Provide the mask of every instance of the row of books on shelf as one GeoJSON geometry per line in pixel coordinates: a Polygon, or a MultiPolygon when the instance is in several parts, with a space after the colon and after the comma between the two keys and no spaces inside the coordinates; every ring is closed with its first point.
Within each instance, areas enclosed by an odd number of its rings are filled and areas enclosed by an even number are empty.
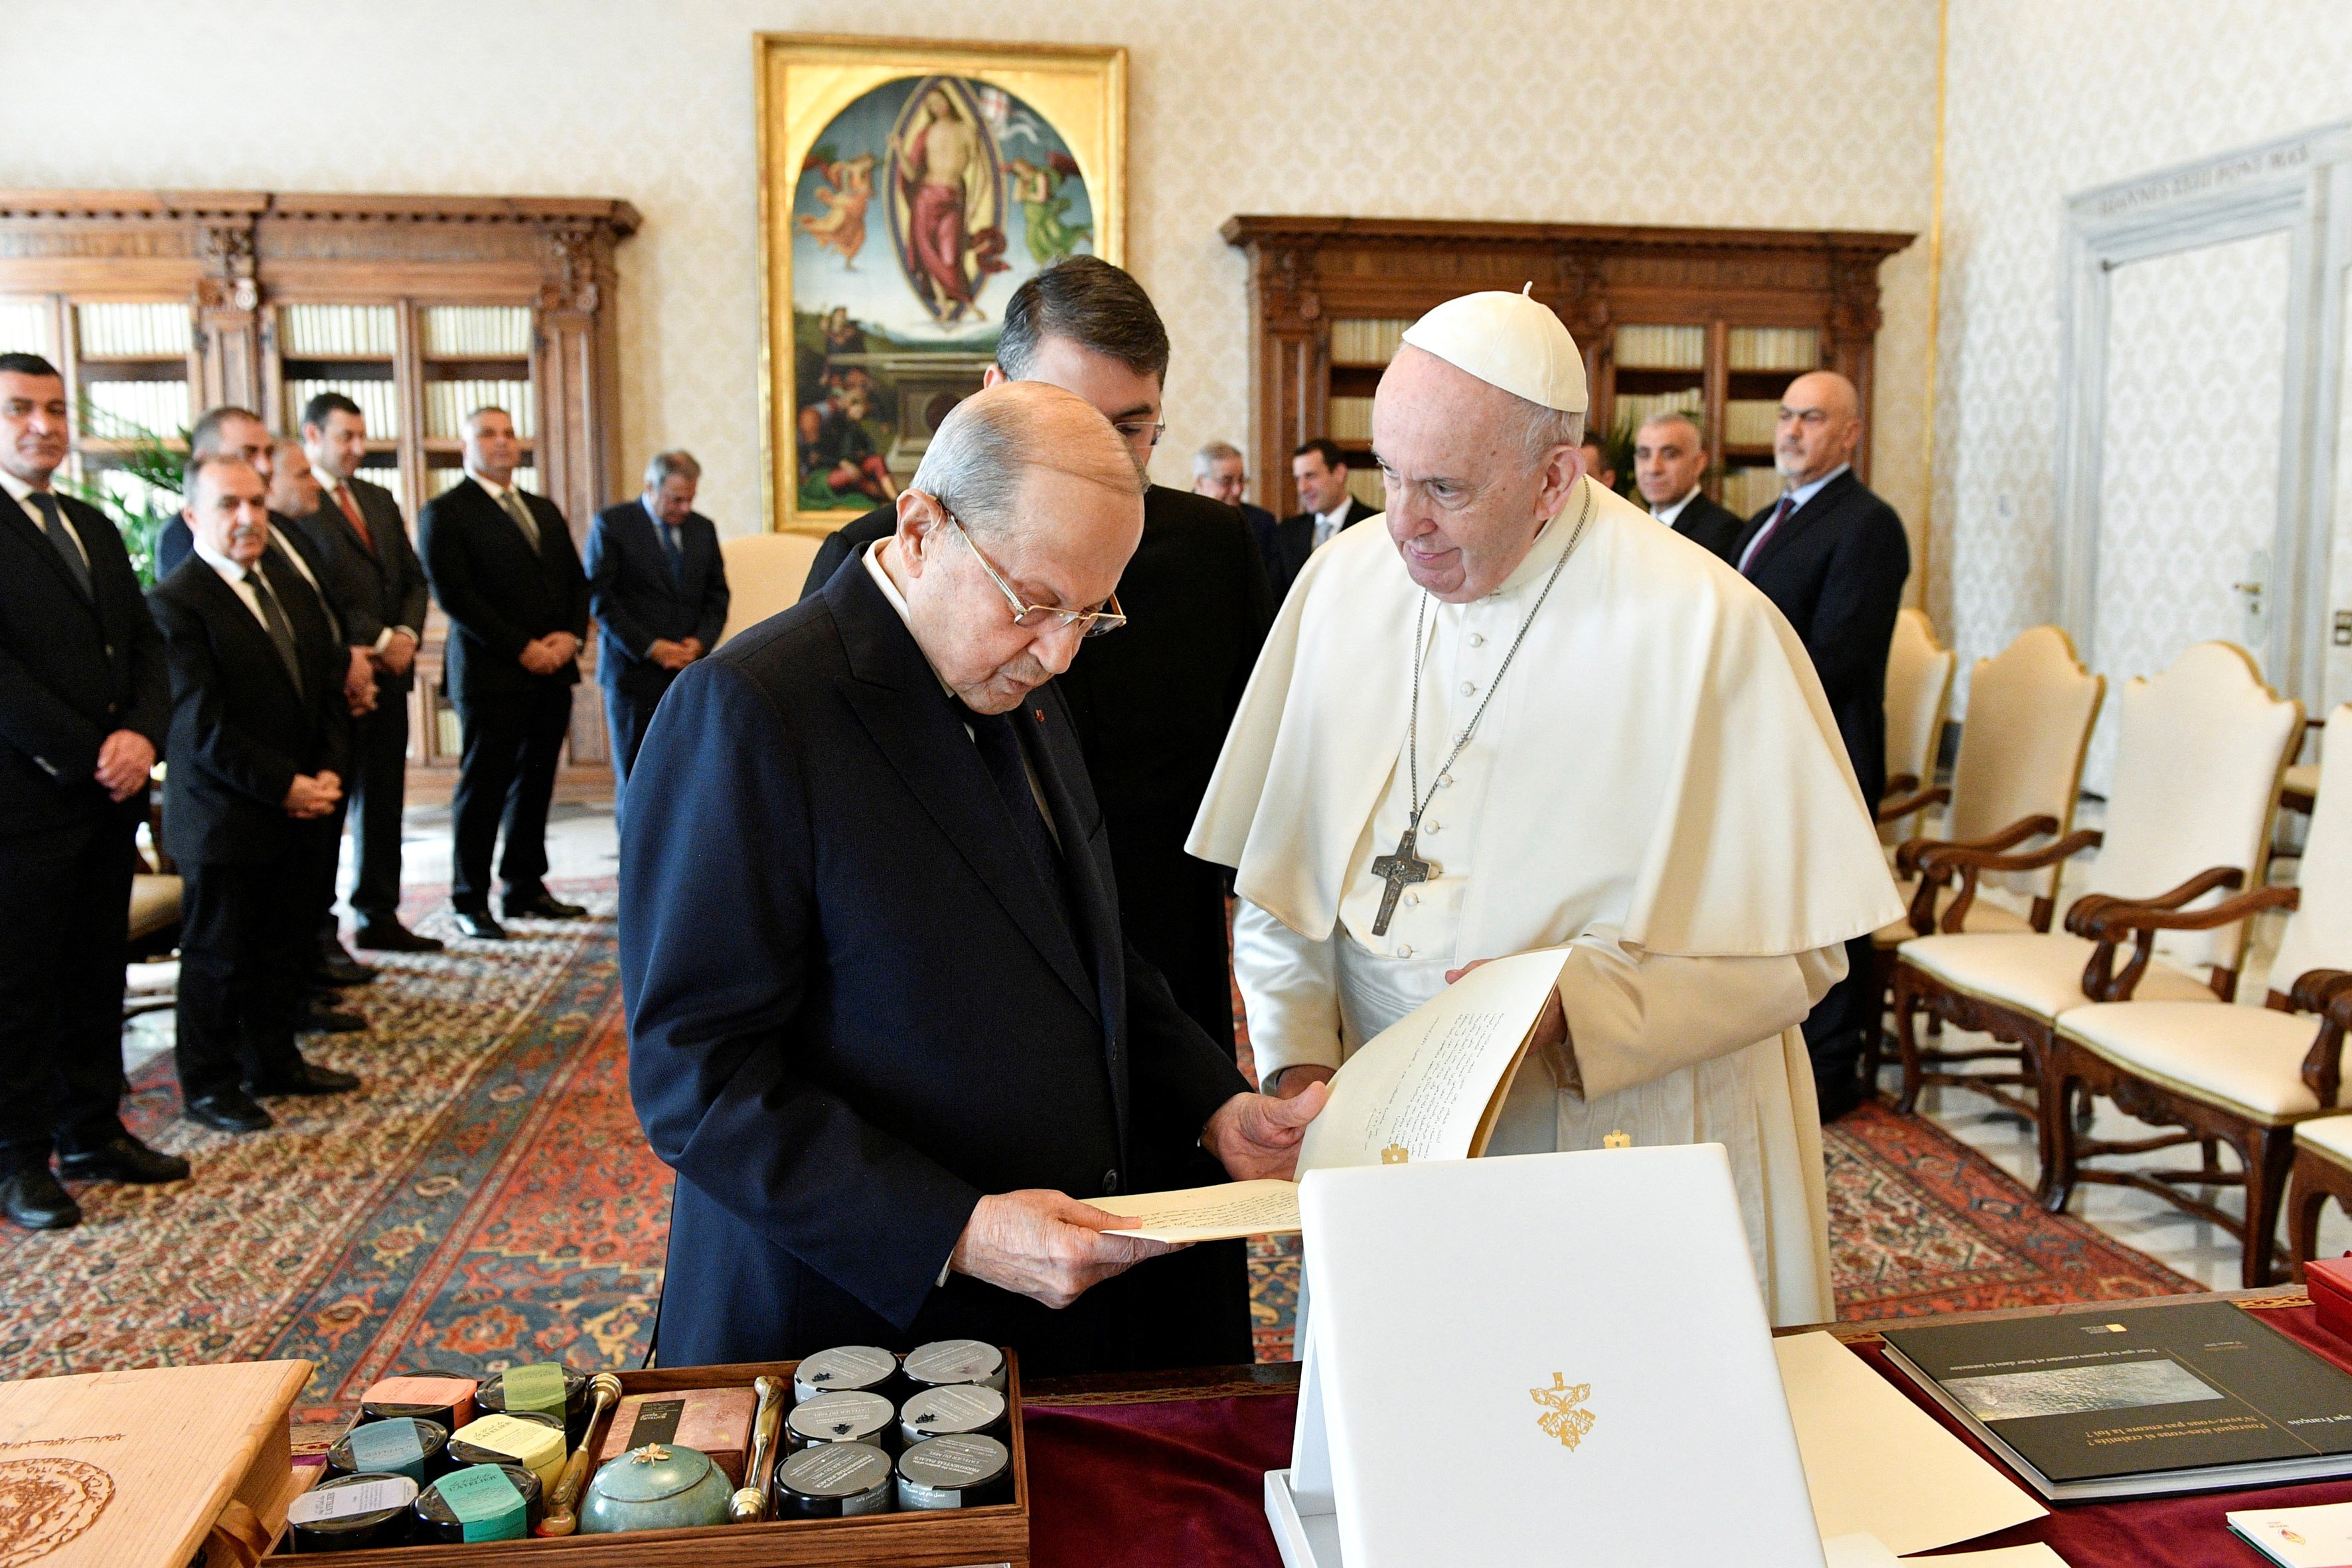
{"type": "Polygon", "coordinates": [[[461,436],[466,419],[477,409],[494,406],[509,412],[519,436],[528,440],[535,436],[535,388],[529,380],[467,380],[460,381],[427,381],[424,385],[425,434],[429,437],[456,437],[461,436]]]}
{"type": "Polygon", "coordinates": [[[1820,368],[1820,331],[1811,328],[1734,328],[1729,331],[1727,350],[1727,368],[1732,371],[1784,371],[1795,374],[1820,368]]]}
{"type": "Polygon", "coordinates": [[[532,347],[532,313],[527,307],[451,306],[428,308],[422,313],[425,355],[432,357],[527,357],[532,347]]]}
{"type": "Polygon", "coordinates": [[[1700,388],[1692,387],[1661,394],[1643,395],[1620,393],[1614,399],[1613,412],[1616,424],[1628,429],[1636,429],[1647,419],[1664,413],[1683,413],[1697,416],[1703,412],[1704,397],[1700,388]]]}
{"type": "Polygon", "coordinates": [[[1739,446],[1770,445],[1774,440],[1780,405],[1777,400],[1764,399],[1727,400],[1724,411],[1723,432],[1726,443],[1739,446]]]}
{"type": "Polygon", "coordinates": [[[0,353],[26,353],[51,358],[53,352],[49,340],[52,311],[45,301],[23,300],[0,300],[0,353]]]}
{"type": "MultiPolygon", "coordinates": [[[[1628,324],[1615,329],[1613,359],[1620,369],[1703,370],[1706,364],[1706,328],[1697,325],[1628,324]]],[[[1728,329],[1726,353],[1727,368],[1735,372],[1786,371],[1793,374],[1817,368],[1821,363],[1818,329],[1734,327],[1728,329]]]]}
{"type": "Polygon", "coordinates": [[[1360,446],[1368,445],[1371,438],[1372,398],[1358,396],[1333,396],[1328,400],[1328,432],[1330,438],[1343,445],[1360,446]]]}
{"type": "Polygon", "coordinates": [[[90,358],[184,358],[192,350],[193,317],[186,302],[106,302],[82,304],[76,308],[78,341],[81,356],[90,358]]]}
{"type": "Polygon", "coordinates": [[[1721,488],[1721,505],[1744,517],[1751,516],[1777,501],[1783,489],[1782,477],[1771,467],[1728,468],[1724,474],[1721,488]]]}
{"type": "Polygon", "coordinates": [[[359,404],[369,437],[378,439],[394,439],[399,433],[397,384],[390,380],[341,379],[288,379],[284,384],[285,410],[284,427],[289,431],[299,430],[304,412],[312,398],[323,393],[340,393],[359,404]]]}
{"type": "Polygon", "coordinates": [[[92,380],[85,382],[82,394],[88,411],[82,423],[85,437],[105,440],[131,439],[145,432],[171,441],[186,429],[192,420],[189,383],[184,380],[157,381],[92,380]]]}
{"type": "Polygon", "coordinates": [[[1403,332],[1412,324],[1410,318],[1387,319],[1336,319],[1331,322],[1330,353],[1333,363],[1354,365],[1387,365],[1402,342],[1403,332]]]}
{"type": "Polygon", "coordinates": [[[392,306],[287,305],[278,311],[279,350],[283,355],[373,356],[390,358],[397,353],[397,317],[392,306]]]}

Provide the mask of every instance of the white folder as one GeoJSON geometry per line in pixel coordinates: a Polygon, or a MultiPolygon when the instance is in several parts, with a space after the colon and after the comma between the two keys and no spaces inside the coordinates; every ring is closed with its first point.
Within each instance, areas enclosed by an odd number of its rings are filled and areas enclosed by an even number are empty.
{"type": "Polygon", "coordinates": [[[1475,1563],[1486,1567],[1644,1564],[1644,1568],[1824,1568],[1822,1551],[1726,1158],[1718,1144],[1337,1169],[1309,1173],[1301,1187],[1306,1275],[1313,1280],[1294,1467],[1268,1474],[1268,1516],[1288,1568],[1422,1568],[1435,1563],[1475,1563]]]}

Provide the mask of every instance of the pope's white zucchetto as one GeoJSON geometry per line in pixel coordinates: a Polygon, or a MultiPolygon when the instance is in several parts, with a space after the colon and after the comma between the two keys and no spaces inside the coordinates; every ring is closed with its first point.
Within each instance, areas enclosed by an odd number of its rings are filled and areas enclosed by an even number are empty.
{"type": "Polygon", "coordinates": [[[1403,333],[1402,342],[1425,351],[1475,377],[1539,405],[1566,413],[1586,413],[1590,402],[1584,363],[1571,335],[1554,311],[1526,292],[1482,291],[1457,297],[1429,310],[1403,333]]]}

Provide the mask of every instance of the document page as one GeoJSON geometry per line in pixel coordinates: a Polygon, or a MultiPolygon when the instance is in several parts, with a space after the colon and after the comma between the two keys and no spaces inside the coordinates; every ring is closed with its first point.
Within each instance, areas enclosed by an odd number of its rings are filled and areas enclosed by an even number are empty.
{"type": "Polygon", "coordinates": [[[1335,1167],[1470,1158],[1490,1103],[1504,1087],[1558,982],[1567,953],[1555,950],[1517,954],[1480,966],[1367,1043],[1349,1058],[1330,1083],[1330,1100],[1305,1133],[1297,1172],[1335,1167]]]}
{"type": "Polygon", "coordinates": [[[1142,1221],[1139,1227],[1117,1229],[1109,1233],[1173,1243],[1224,1239],[1259,1235],[1297,1233],[1300,1228],[1297,1184],[1286,1181],[1258,1180],[1150,1194],[1089,1200],[1090,1205],[1118,1215],[1142,1221]]]}

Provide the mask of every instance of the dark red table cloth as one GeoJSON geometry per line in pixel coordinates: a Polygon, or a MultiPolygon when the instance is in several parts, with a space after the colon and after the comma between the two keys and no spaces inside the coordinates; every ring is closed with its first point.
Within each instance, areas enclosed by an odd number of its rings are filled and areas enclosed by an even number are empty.
{"type": "MultiPolygon", "coordinates": [[[[1263,1474],[1288,1464],[1296,1410],[1294,1394],[1246,1394],[1031,1407],[1025,1414],[1033,1506],[1032,1550],[1034,1568],[1192,1568],[1198,1564],[1280,1566],[1263,1510],[1263,1474]]],[[[1949,1549],[1958,1552],[2044,1542],[2074,1568],[2263,1568],[2269,1560],[2229,1532],[2223,1517],[2231,1510],[2352,1501],[2352,1480],[2168,1499],[2061,1506],[2044,1519],[1949,1549]]],[[[2252,1314],[2350,1371],[2352,1347],[2321,1329],[2310,1307],[2262,1308],[2252,1314]]],[[[1996,1466],[2006,1469],[1887,1363],[1874,1341],[1853,1346],[1865,1361],[1996,1466]]]]}

